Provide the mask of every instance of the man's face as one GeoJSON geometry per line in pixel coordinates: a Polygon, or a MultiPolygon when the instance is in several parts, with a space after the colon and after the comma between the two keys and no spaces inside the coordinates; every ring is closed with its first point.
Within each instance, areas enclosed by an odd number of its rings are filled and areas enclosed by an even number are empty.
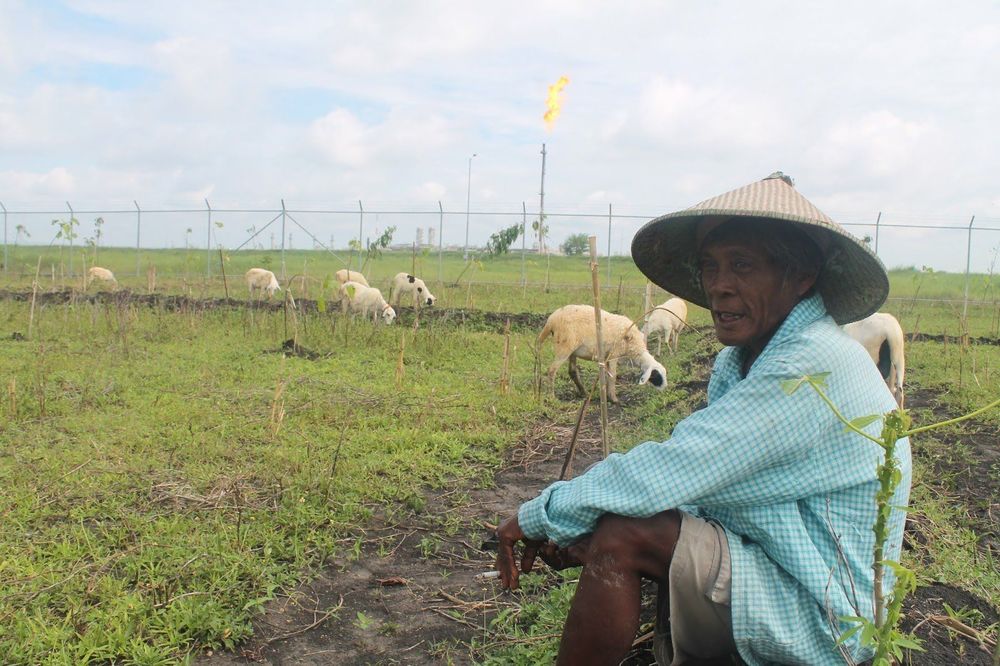
{"type": "Polygon", "coordinates": [[[723,240],[706,244],[698,254],[703,288],[708,298],[717,336],[723,344],[748,348],[754,358],[761,352],[777,328],[815,281],[815,276],[785,275],[785,268],[774,264],[759,241],[723,240]]]}

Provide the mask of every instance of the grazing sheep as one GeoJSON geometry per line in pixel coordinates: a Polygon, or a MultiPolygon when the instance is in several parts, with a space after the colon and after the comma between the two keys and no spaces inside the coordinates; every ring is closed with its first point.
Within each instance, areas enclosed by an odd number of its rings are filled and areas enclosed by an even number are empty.
{"type": "Polygon", "coordinates": [[[114,287],[118,286],[117,280],[111,270],[97,266],[92,266],[87,272],[86,284],[88,287],[95,280],[99,280],[110,283],[114,287]]]}
{"type": "MultiPolygon", "coordinates": [[[[548,318],[538,338],[539,347],[551,334],[554,338],[556,360],[548,368],[548,379],[554,390],[554,377],[559,367],[568,360],[570,376],[582,396],[585,391],[577,372],[576,359],[597,360],[596,328],[595,324],[594,307],[589,305],[567,305],[556,310],[548,318]]],[[[609,399],[613,402],[618,402],[615,386],[618,359],[623,358],[633,360],[639,364],[642,371],[639,384],[650,382],[660,390],[666,386],[666,369],[647,351],[645,335],[625,316],[612,314],[602,310],[602,338],[608,358],[609,386],[609,399]]]]}
{"type": "Polygon", "coordinates": [[[339,284],[343,284],[349,281],[359,283],[364,286],[369,286],[369,284],[365,277],[361,273],[347,269],[340,269],[334,274],[339,284]]]}
{"type": "Polygon", "coordinates": [[[261,293],[266,292],[269,300],[275,291],[280,291],[280,287],[274,273],[268,270],[261,268],[251,268],[245,273],[245,277],[249,291],[250,297],[253,297],[255,289],[261,293]]]}
{"type": "Polygon", "coordinates": [[[878,367],[897,403],[901,408],[903,404],[903,386],[905,370],[904,347],[904,334],[898,321],[889,313],[875,313],[862,320],[846,324],[843,329],[848,335],[857,341],[864,347],[878,367]]]}
{"type": "Polygon", "coordinates": [[[377,323],[380,316],[385,324],[392,324],[396,316],[395,310],[387,303],[378,289],[355,282],[349,281],[339,287],[338,296],[342,312],[349,312],[360,313],[364,316],[371,316],[373,323],[377,323]]]}
{"type": "Polygon", "coordinates": [[[675,354],[677,350],[680,331],[686,323],[687,315],[687,303],[681,298],[673,297],[657,307],[648,315],[647,320],[642,330],[648,341],[653,334],[657,334],[658,344],[657,357],[661,352],[661,345],[665,337],[669,350],[675,354]]]}
{"type": "Polygon", "coordinates": [[[436,299],[427,288],[423,280],[407,273],[401,272],[394,277],[391,291],[390,300],[393,305],[399,306],[401,298],[405,295],[412,298],[414,303],[414,307],[419,308],[425,305],[431,307],[436,299]]]}

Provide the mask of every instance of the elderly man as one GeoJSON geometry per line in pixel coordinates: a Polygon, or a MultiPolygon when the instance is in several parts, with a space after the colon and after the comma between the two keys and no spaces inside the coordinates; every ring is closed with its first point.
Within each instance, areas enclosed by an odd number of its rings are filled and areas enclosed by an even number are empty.
{"type": "MultiPolygon", "coordinates": [[[[538,555],[553,567],[583,566],[561,641],[558,664],[617,664],[627,654],[638,627],[641,579],[658,583],[656,653],[659,664],[729,663],[738,657],[750,664],[840,664],[867,656],[856,635],[839,646],[837,640],[849,626],[840,616],[873,615],[873,531],[880,447],[846,429],[813,391],[784,395],[781,381],[829,371],[826,394],[849,419],[893,410],[896,404],[866,352],[837,326],[875,312],[888,294],[888,279],[879,259],[794,190],[790,179],[779,172],[763,180],[647,223],[636,235],[631,250],[639,269],[660,287],[710,310],[715,330],[725,348],[716,359],[708,389],[708,406],[678,423],[667,441],[642,443],[625,454],[614,454],[573,480],[554,483],[500,525],[497,565],[504,588],[517,588],[519,570],[513,549],[523,541],[520,571],[529,571],[538,555]]],[[[906,506],[910,482],[909,444],[903,439],[895,449],[903,476],[893,506],[906,506]]],[[[898,508],[892,514],[887,558],[898,559],[905,515],[898,508]]],[[[878,422],[867,429],[877,435],[878,422]]]]}

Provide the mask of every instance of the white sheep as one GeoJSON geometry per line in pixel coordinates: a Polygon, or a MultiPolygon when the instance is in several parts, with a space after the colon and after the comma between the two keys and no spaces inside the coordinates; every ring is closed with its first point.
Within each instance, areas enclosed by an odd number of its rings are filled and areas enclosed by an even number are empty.
{"type": "Polygon", "coordinates": [[[87,270],[87,274],[86,284],[88,287],[95,280],[99,280],[110,283],[114,287],[118,286],[117,280],[111,270],[97,266],[93,266],[87,270]]]}
{"type": "MultiPolygon", "coordinates": [[[[538,338],[539,347],[550,335],[554,338],[556,360],[548,367],[548,379],[554,390],[554,377],[559,367],[569,360],[569,374],[582,396],[585,391],[578,374],[576,358],[597,361],[596,325],[593,305],[567,305],[556,310],[548,318],[538,338]]],[[[612,314],[602,310],[602,339],[608,359],[609,385],[609,399],[613,402],[618,402],[615,386],[618,359],[622,358],[629,359],[638,363],[642,371],[638,384],[649,382],[659,389],[666,387],[666,369],[647,351],[645,335],[625,316],[612,314]]]]}
{"type": "Polygon", "coordinates": [[[843,329],[848,335],[857,341],[864,347],[878,367],[897,403],[901,408],[903,404],[903,388],[905,369],[904,346],[904,334],[898,322],[891,314],[879,312],[859,321],[846,324],[843,329]]]}
{"type": "Polygon", "coordinates": [[[437,298],[432,295],[423,280],[405,272],[401,272],[394,277],[390,297],[391,304],[399,306],[401,299],[404,295],[413,300],[414,307],[419,308],[425,305],[432,306],[437,298]]]}
{"type": "Polygon", "coordinates": [[[396,316],[395,310],[387,303],[378,289],[355,282],[349,281],[339,286],[338,297],[342,312],[352,312],[361,314],[366,317],[371,315],[373,323],[377,323],[380,316],[385,324],[392,324],[396,316]]]}
{"type": "Polygon", "coordinates": [[[348,269],[340,269],[334,274],[339,284],[343,284],[349,281],[351,281],[362,284],[364,286],[370,286],[364,275],[356,271],[352,271],[348,269]]]}
{"type": "Polygon", "coordinates": [[[685,326],[687,317],[687,304],[682,298],[672,297],[654,309],[648,316],[642,330],[648,341],[656,333],[658,341],[657,357],[661,352],[662,341],[666,339],[669,350],[675,354],[677,350],[680,331],[685,326]]]}
{"type": "Polygon", "coordinates": [[[274,273],[266,269],[260,268],[251,268],[245,274],[245,278],[251,298],[256,290],[262,294],[266,292],[269,300],[276,290],[277,292],[281,289],[274,273]]]}

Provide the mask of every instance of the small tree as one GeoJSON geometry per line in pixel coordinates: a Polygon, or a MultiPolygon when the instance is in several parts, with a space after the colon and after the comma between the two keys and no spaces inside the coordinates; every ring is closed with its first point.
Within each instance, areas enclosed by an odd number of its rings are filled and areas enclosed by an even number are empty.
{"type": "Polygon", "coordinates": [[[589,245],[588,235],[585,233],[577,233],[569,236],[560,247],[564,254],[571,256],[582,255],[588,251],[589,245]]]}
{"type": "Polygon", "coordinates": [[[27,238],[32,237],[23,224],[18,224],[15,228],[15,246],[17,246],[19,241],[22,237],[27,238]]]}
{"type": "Polygon", "coordinates": [[[75,217],[71,217],[67,222],[59,219],[52,220],[52,225],[59,227],[54,239],[63,239],[68,243],[70,248],[69,259],[69,274],[72,275],[73,271],[73,242],[78,236],[75,228],[79,226],[79,222],[75,217]]]}
{"type": "Polygon", "coordinates": [[[502,229],[491,235],[489,240],[486,245],[486,252],[491,256],[497,256],[508,253],[511,246],[521,234],[521,224],[516,224],[509,227],[502,229]]]}
{"type": "Polygon", "coordinates": [[[368,242],[364,263],[359,272],[363,273],[369,263],[372,259],[381,257],[382,251],[387,248],[391,244],[394,233],[396,230],[396,226],[388,226],[380,236],[373,241],[368,242]]]}
{"type": "MultiPolygon", "coordinates": [[[[504,228],[492,234],[486,246],[486,254],[491,257],[499,256],[508,252],[510,247],[513,243],[521,234],[521,224],[517,224],[504,228]]],[[[461,279],[470,267],[475,265],[482,269],[482,263],[479,257],[482,255],[470,255],[465,265],[454,282],[455,286],[459,284],[461,279]]]]}
{"type": "Polygon", "coordinates": [[[545,242],[549,229],[549,225],[544,223],[544,215],[541,220],[534,220],[532,223],[532,229],[536,232],[538,240],[538,249],[539,253],[545,253],[545,242]]]}
{"type": "Polygon", "coordinates": [[[95,266],[98,262],[98,255],[101,237],[103,236],[101,227],[102,227],[104,223],[103,217],[97,217],[94,221],[94,231],[93,235],[84,239],[86,245],[93,249],[93,257],[92,261],[95,266]]]}

